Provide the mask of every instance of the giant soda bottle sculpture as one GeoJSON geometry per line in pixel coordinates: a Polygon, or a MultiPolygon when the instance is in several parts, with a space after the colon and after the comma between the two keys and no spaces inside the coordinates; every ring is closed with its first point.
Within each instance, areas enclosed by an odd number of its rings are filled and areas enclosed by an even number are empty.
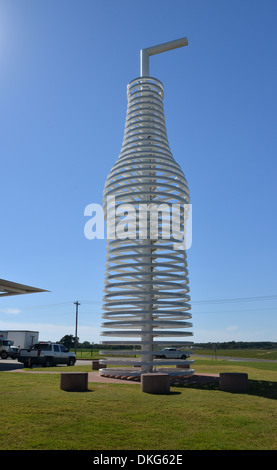
{"type": "Polygon", "coordinates": [[[102,344],[115,346],[113,350],[109,349],[100,352],[107,358],[100,360],[100,364],[106,364],[110,367],[100,369],[100,375],[129,376],[138,376],[142,373],[159,371],[159,366],[169,365],[168,369],[161,369],[172,375],[188,375],[194,372],[187,365],[193,362],[184,359],[188,353],[182,350],[183,358],[171,359],[156,356],[164,356],[158,351],[168,346],[184,348],[192,343],[183,339],[193,334],[187,330],[193,325],[187,321],[191,318],[186,251],[178,248],[175,244],[183,240],[170,232],[175,220],[180,221],[180,227],[184,228],[185,212],[184,208],[189,202],[189,192],[185,177],[181,169],[172,156],[168,142],[164,115],[163,102],[164,91],[162,83],[157,79],[149,76],[149,56],[161,52],[187,45],[187,39],[183,38],[178,40],[141,50],[141,76],[131,81],[127,87],[128,102],[124,138],[121,151],[117,161],[112,168],[105,184],[103,205],[107,227],[107,248],[105,290],[102,319],[104,319],[102,335],[109,337],[102,344]],[[178,212],[173,210],[177,208],[183,208],[178,212]]]}

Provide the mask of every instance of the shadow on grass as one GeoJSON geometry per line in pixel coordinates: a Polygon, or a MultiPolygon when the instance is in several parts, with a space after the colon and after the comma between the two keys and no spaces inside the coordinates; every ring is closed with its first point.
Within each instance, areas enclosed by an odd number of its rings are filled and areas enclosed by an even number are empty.
{"type": "Polygon", "coordinates": [[[23,364],[21,364],[16,362],[14,363],[0,363],[0,371],[11,371],[24,368],[23,367],[23,364]]]}
{"type": "Polygon", "coordinates": [[[277,382],[266,381],[258,380],[249,380],[249,389],[246,394],[260,396],[266,398],[275,399],[276,401],[277,397],[277,382]]]}
{"type": "MultiPolygon", "coordinates": [[[[266,381],[260,380],[248,380],[249,388],[247,391],[235,392],[224,392],[226,393],[251,395],[277,400],[277,382],[266,381]]],[[[194,383],[182,385],[176,385],[177,388],[193,388],[201,390],[220,390],[219,380],[214,382],[202,383],[198,384],[194,383]]]]}
{"type": "Polygon", "coordinates": [[[82,393],[80,394],[88,393],[96,391],[91,389],[83,390],[67,390],[61,389],[63,392],[76,394],[77,393],[82,393]]]}

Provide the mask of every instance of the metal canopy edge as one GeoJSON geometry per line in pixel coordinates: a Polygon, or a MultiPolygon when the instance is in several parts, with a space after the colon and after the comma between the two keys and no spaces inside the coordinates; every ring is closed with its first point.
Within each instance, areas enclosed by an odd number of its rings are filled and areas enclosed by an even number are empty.
{"type": "Polygon", "coordinates": [[[46,290],[29,286],[9,281],[2,279],[0,279],[0,297],[7,296],[25,294],[43,292],[48,292],[50,291],[46,290]]]}

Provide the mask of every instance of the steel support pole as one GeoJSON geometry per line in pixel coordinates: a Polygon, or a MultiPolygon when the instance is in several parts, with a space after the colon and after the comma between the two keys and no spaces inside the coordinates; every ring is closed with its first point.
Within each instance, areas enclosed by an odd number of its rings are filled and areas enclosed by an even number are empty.
{"type": "Polygon", "coordinates": [[[171,50],[188,45],[188,41],[186,37],[171,41],[147,48],[141,50],[140,53],[140,75],[141,77],[145,77],[149,76],[149,56],[164,52],[171,50]]]}

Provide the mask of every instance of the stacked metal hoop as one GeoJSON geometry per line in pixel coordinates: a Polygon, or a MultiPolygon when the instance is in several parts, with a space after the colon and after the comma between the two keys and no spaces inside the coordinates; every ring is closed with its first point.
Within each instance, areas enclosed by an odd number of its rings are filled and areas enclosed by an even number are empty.
{"type": "MultiPolygon", "coordinates": [[[[147,77],[141,77],[129,82],[127,89],[128,103],[124,138],[120,155],[110,172],[105,185],[103,201],[106,223],[113,215],[116,227],[127,228],[130,221],[135,222],[132,232],[121,231],[121,237],[115,236],[107,242],[106,282],[102,317],[107,320],[102,326],[109,329],[102,332],[103,336],[124,338],[121,340],[102,341],[102,344],[135,346],[142,360],[118,357],[100,360],[102,364],[129,366],[141,366],[141,368],[132,367],[127,371],[128,375],[137,375],[151,371],[160,365],[188,365],[194,361],[154,359],[156,347],[163,345],[192,345],[182,339],[193,334],[186,329],[192,326],[187,320],[191,318],[186,254],[184,250],[174,249],[174,242],[182,241],[171,236],[165,238],[161,232],[164,227],[169,228],[172,223],[172,206],[189,204],[189,193],[185,177],[180,167],[173,158],[168,144],[163,105],[163,85],[158,79],[147,77]],[[170,218],[162,217],[158,212],[158,236],[153,236],[152,224],[148,209],[154,206],[161,208],[161,203],[171,208],[170,218]],[[140,218],[142,206],[147,209],[140,218]],[[143,220],[143,232],[140,225],[143,220]]],[[[127,356],[134,353],[134,349],[113,350],[101,351],[105,355],[127,356]]],[[[172,375],[187,375],[194,372],[188,369],[175,369],[171,367],[166,371],[172,375]]],[[[126,370],[103,368],[100,373],[108,375],[126,374],[126,370]]],[[[181,226],[184,222],[183,212],[181,218],[181,226]]]]}

